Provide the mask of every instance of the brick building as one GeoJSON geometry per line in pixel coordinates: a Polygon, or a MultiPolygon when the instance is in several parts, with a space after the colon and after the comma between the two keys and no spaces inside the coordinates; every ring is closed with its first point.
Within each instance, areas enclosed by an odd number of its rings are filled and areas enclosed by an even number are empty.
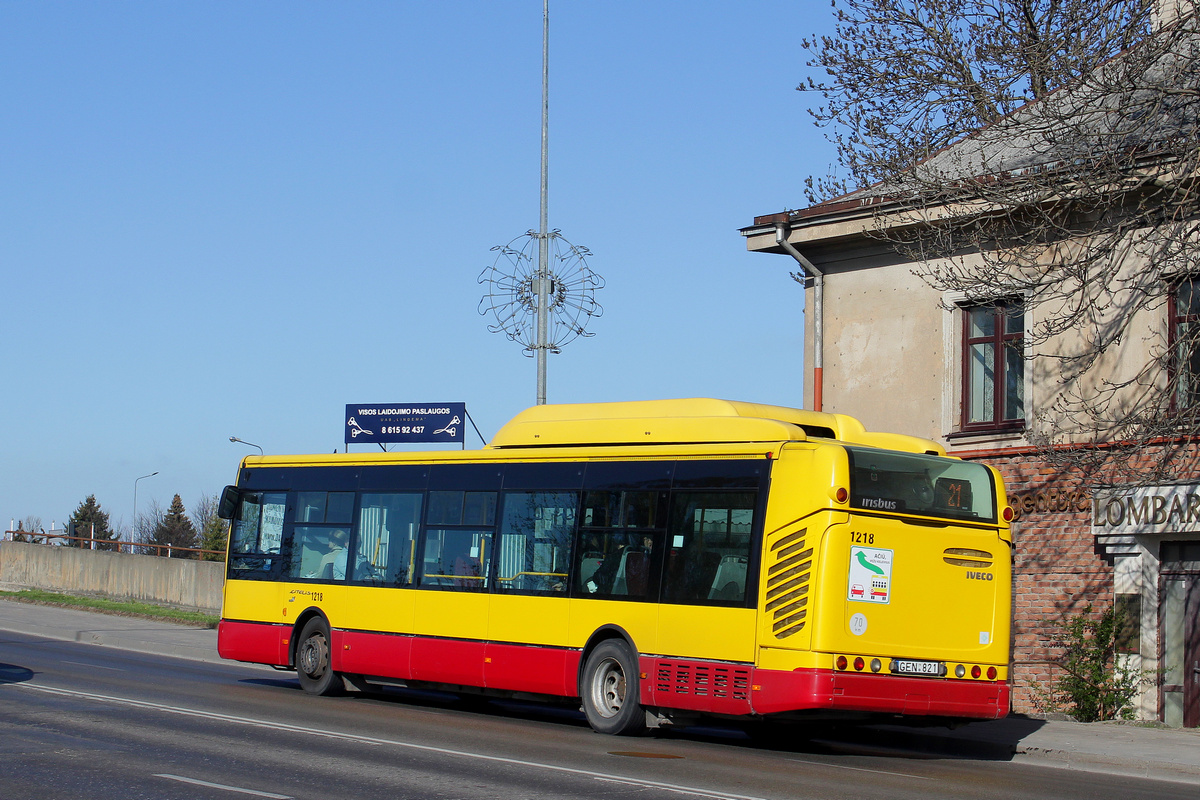
{"type": "MultiPolygon", "coordinates": [[[[760,216],[741,231],[750,251],[782,255],[804,285],[805,407],[853,415],[871,429],[890,430],[938,440],[952,456],[989,461],[1003,473],[1011,505],[1016,509],[1013,628],[1013,709],[1021,713],[1035,710],[1035,689],[1053,679],[1054,633],[1062,614],[1119,604],[1132,622],[1125,660],[1153,677],[1138,697],[1137,716],[1183,726],[1200,726],[1200,473],[1188,466],[1149,481],[1128,470],[1128,478],[1097,482],[1086,459],[1073,464],[1049,457],[1045,442],[1065,429],[1062,447],[1103,453],[1115,434],[1078,424],[1063,415],[1064,397],[1096,397],[1113,385],[1136,388],[1136,378],[1174,349],[1177,374],[1150,375],[1149,384],[1181,387],[1180,402],[1194,409],[1200,401],[1200,345],[1177,338],[1200,323],[1200,247],[1194,246],[1170,265],[1134,248],[1120,250],[1108,278],[1162,298],[1120,311],[1121,335],[1090,372],[1067,376],[1049,366],[1065,353],[1077,353],[1091,332],[1068,328],[1040,338],[1027,336],[1053,312],[1034,294],[1017,291],[991,297],[934,287],[919,275],[939,259],[917,263],[879,233],[893,226],[934,225],[955,211],[947,204],[919,219],[901,194],[879,186],[807,208],[760,216]]],[[[1048,125],[1037,125],[1037,108],[986,131],[976,132],[922,165],[965,186],[985,173],[980,165],[1007,175],[1044,170],[1063,154],[1050,152],[1048,125]]],[[[1179,449],[1179,440],[1143,447],[1132,459],[1155,463],[1159,447],[1179,449]]],[[[1143,158],[1137,166],[1161,183],[1166,173],[1143,158]]],[[[1170,176],[1195,190],[1197,173],[1170,176]]],[[[975,256],[959,252],[953,258],[969,264],[975,256]]],[[[1185,52],[1196,54],[1197,32],[1185,52]]],[[[1198,214],[1184,220],[1194,228],[1198,214]]],[[[1067,292],[1057,302],[1072,302],[1067,292]]]]}

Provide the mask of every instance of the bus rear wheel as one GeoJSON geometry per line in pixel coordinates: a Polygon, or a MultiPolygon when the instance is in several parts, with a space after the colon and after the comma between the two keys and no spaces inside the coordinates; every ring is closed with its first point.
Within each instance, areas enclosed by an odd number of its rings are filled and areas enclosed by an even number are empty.
{"type": "Polygon", "coordinates": [[[636,658],[624,641],[608,640],[598,645],[587,658],[581,679],[580,692],[586,717],[591,727],[599,733],[618,735],[634,735],[645,731],[645,714],[639,702],[640,692],[636,658]]]}
{"type": "Polygon", "coordinates": [[[305,691],[319,696],[329,696],[341,694],[344,690],[344,684],[340,675],[332,670],[330,655],[330,637],[328,627],[320,617],[314,617],[307,622],[302,629],[296,649],[295,664],[300,684],[305,691]]]}

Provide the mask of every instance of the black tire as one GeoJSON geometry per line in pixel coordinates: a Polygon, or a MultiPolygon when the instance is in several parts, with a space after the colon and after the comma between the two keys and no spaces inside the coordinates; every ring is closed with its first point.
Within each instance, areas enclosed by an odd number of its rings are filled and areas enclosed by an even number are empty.
{"type": "Polygon", "coordinates": [[[343,694],[345,688],[341,675],[332,670],[330,656],[330,636],[328,627],[321,617],[313,617],[303,627],[296,647],[295,660],[296,671],[302,688],[309,693],[321,696],[331,696],[343,694]]]}
{"type": "Polygon", "coordinates": [[[639,676],[636,657],[624,641],[611,639],[600,643],[587,658],[580,680],[580,696],[589,725],[597,732],[615,735],[636,735],[645,731],[645,713],[639,702],[640,695],[639,676]]]}

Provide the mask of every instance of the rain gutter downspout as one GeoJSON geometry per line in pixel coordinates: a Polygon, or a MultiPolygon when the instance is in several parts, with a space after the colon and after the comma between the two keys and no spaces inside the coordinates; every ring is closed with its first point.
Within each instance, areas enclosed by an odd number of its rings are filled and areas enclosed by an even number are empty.
{"type": "Polygon", "coordinates": [[[783,223],[776,223],[776,242],[800,265],[804,275],[814,280],[815,307],[814,312],[814,369],[813,402],[815,412],[823,409],[823,272],[818,268],[788,241],[789,227],[783,223]]]}

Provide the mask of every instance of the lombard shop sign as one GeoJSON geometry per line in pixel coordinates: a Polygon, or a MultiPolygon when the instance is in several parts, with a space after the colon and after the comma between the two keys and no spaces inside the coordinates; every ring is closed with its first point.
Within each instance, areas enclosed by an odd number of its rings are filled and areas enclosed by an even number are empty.
{"type": "Polygon", "coordinates": [[[1200,486],[1192,484],[1150,487],[1135,487],[1097,491],[1092,502],[1092,525],[1097,534],[1122,535],[1156,534],[1172,532],[1200,532],[1200,486]]]}
{"type": "Polygon", "coordinates": [[[346,404],[345,425],[345,444],[359,444],[465,442],[466,403],[398,403],[394,404],[346,404]]]}

